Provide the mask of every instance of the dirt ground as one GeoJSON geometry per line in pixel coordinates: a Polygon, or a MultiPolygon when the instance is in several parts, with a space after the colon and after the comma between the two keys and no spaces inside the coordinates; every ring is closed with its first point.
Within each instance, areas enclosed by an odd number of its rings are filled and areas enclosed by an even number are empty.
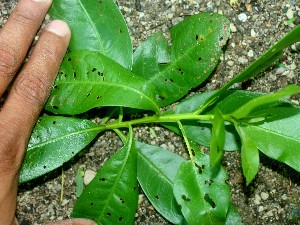
{"type": "MultiPolygon", "coordinates": [[[[117,2],[126,20],[132,36],[132,41],[135,48],[144,40],[155,32],[161,30],[169,37],[169,28],[190,15],[203,12],[217,12],[223,14],[232,22],[231,27],[232,33],[225,52],[220,63],[215,72],[206,84],[201,86],[198,91],[212,90],[218,88],[242,70],[294,27],[300,24],[300,0],[239,0],[239,5],[235,8],[230,5],[228,0],[147,0],[118,0],[117,2]],[[289,24],[288,20],[293,17],[297,17],[295,21],[289,24]]],[[[245,225],[281,225],[285,224],[292,225],[300,224],[300,174],[283,164],[274,161],[261,154],[261,161],[259,173],[253,183],[247,188],[241,171],[240,156],[238,152],[229,152],[225,154],[224,165],[228,172],[231,189],[231,199],[238,209],[245,225]]],[[[121,142],[113,132],[106,132],[101,135],[85,152],[63,167],[65,183],[62,187],[62,170],[60,169],[42,178],[20,186],[18,198],[17,216],[21,225],[39,224],[68,218],[76,199],[75,188],[75,175],[79,168],[96,172],[111,155],[120,147],[121,142]],[[63,198],[61,202],[61,192],[63,188],[63,198]]],[[[289,84],[298,84],[300,69],[300,44],[297,50],[287,49],[280,63],[268,69],[255,78],[236,86],[241,89],[264,92],[273,92],[289,84]]],[[[185,146],[181,138],[163,128],[153,126],[158,137],[152,137],[148,126],[135,127],[136,138],[172,150],[184,152],[185,146]]],[[[136,215],[135,224],[148,225],[170,224],[155,211],[141,191],[139,198],[139,208],[136,215]]],[[[0,0],[0,25],[4,24],[15,4],[16,0],[8,1],[0,0]]],[[[294,102],[299,105],[299,99],[295,98],[294,102]]]]}

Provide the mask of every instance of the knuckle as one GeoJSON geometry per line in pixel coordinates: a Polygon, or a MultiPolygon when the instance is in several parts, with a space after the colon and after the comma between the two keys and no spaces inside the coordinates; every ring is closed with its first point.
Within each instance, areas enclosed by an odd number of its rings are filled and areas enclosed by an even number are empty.
{"type": "Polygon", "coordinates": [[[30,27],[34,19],[34,15],[35,16],[33,12],[30,12],[26,10],[23,10],[18,7],[17,7],[14,13],[12,14],[10,19],[14,21],[16,23],[21,25],[25,27],[30,27]]]}
{"type": "Polygon", "coordinates": [[[11,77],[14,75],[16,67],[17,67],[17,61],[18,55],[14,48],[1,44],[0,45],[0,77],[11,77]]]}
{"type": "Polygon", "coordinates": [[[44,80],[41,78],[34,75],[27,76],[25,75],[19,80],[15,86],[15,92],[19,95],[22,100],[22,101],[26,101],[27,103],[36,105],[41,106],[43,106],[45,100],[45,96],[47,96],[48,92],[48,88],[44,80]]]}

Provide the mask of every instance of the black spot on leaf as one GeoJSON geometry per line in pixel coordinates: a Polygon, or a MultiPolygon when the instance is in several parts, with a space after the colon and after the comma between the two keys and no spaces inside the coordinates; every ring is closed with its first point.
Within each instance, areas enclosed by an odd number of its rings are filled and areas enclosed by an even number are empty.
{"type": "Polygon", "coordinates": [[[193,149],[191,149],[192,153],[193,156],[197,155],[195,154],[195,150],[193,149]]]}
{"type": "Polygon", "coordinates": [[[105,215],[110,216],[111,216],[111,213],[109,212],[105,215]]]}
{"type": "Polygon", "coordinates": [[[216,205],[212,199],[210,198],[208,194],[205,194],[204,198],[206,202],[210,204],[213,209],[214,207],[215,209],[216,205]]]}
{"type": "Polygon", "coordinates": [[[197,34],[195,37],[196,41],[198,41],[199,37],[197,34]]]}
{"type": "Polygon", "coordinates": [[[166,98],[162,97],[164,96],[158,95],[155,97],[159,100],[164,100],[166,98]]]}
{"type": "Polygon", "coordinates": [[[45,169],[48,167],[45,165],[42,167],[45,169]]]}
{"type": "Polygon", "coordinates": [[[201,61],[202,59],[202,57],[200,57],[199,56],[198,61],[201,61]]]}
{"type": "Polygon", "coordinates": [[[123,221],[123,217],[119,217],[118,221],[119,219],[119,222],[123,221]]]}
{"type": "Polygon", "coordinates": [[[205,165],[198,166],[200,165],[195,164],[198,169],[199,174],[203,174],[202,173],[205,167],[205,165]]]}
{"type": "Polygon", "coordinates": [[[160,199],[159,195],[156,195],[155,197],[158,201],[160,199]]]}
{"type": "Polygon", "coordinates": [[[123,204],[126,202],[121,198],[120,197],[120,202],[123,204]]]}
{"type": "Polygon", "coordinates": [[[107,178],[99,178],[99,181],[107,181],[107,178]]]}
{"type": "Polygon", "coordinates": [[[53,105],[52,108],[56,110],[58,110],[58,106],[53,105]]]}
{"type": "Polygon", "coordinates": [[[119,29],[119,32],[122,33],[123,33],[122,29],[119,29]]]}
{"type": "Polygon", "coordinates": [[[54,126],[56,123],[56,121],[51,122],[53,123],[54,126]]]}
{"type": "Polygon", "coordinates": [[[73,77],[75,81],[77,76],[76,72],[73,72],[73,77]]]}
{"type": "Polygon", "coordinates": [[[73,59],[69,58],[66,60],[70,62],[70,61],[73,59]]]}
{"type": "Polygon", "coordinates": [[[93,68],[92,71],[93,72],[97,71],[97,69],[95,68],[93,68]]]}
{"type": "Polygon", "coordinates": [[[93,204],[95,203],[90,203],[91,206],[95,205],[93,204]]]}
{"type": "Polygon", "coordinates": [[[88,93],[87,96],[88,97],[92,94],[90,93],[88,93]]]}

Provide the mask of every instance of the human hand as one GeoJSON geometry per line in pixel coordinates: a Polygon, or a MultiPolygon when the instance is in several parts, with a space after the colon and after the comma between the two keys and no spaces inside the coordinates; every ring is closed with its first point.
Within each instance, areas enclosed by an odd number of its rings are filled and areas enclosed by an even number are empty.
{"type": "MultiPolygon", "coordinates": [[[[47,98],[70,39],[70,31],[67,25],[62,21],[52,21],[45,29],[42,33],[31,55],[29,60],[19,74],[15,77],[25,57],[33,39],[41,24],[51,4],[51,0],[20,0],[4,27],[0,32],[0,95],[1,97],[12,81],[12,86],[0,112],[0,204],[0,225],[13,225],[18,224],[15,218],[16,202],[18,179],[18,174],[32,129],[47,98]]],[[[77,220],[68,220],[55,223],[51,223],[51,225],[92,225],[96,224],[88,220],[81,219],[77,220]]]]}

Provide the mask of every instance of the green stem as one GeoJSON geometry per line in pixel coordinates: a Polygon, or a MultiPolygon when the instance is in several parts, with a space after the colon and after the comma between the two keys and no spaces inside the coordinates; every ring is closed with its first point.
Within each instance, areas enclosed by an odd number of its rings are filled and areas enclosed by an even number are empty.
{"type": "Polygon", "coordinates": [[[194,157],[192,152],[192,148],[191,147],[188,139],[183,126],[181,122],[179,121],[177,121],[177,125],[178,124],[180,129],[185,142],[187,147],[190,158],[193,164],[195,165],[195,162],[194,157]]]}

